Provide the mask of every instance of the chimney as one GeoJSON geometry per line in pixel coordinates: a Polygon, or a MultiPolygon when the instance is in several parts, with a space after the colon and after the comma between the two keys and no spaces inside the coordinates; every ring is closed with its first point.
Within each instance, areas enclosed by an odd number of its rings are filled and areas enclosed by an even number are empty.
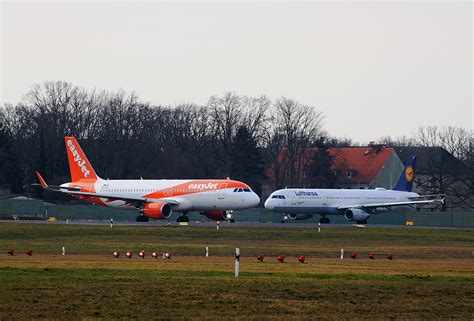
{"type": "Polygon", "coordinates": [[[371,141],[370,143],[369,141],[369,146],[371,155],[376,156],[384,147],[385,149],[385,145],[374,142],[376,141],[371,141]]]}

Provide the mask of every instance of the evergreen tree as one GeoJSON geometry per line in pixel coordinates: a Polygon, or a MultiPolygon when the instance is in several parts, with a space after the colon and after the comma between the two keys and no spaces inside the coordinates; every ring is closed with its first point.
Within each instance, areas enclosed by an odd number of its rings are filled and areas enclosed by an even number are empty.
{"type": "Polygon", "coordinates": [[[335,188],[336,179],[337,177],[334,173],[332,169],[333,161],[333,156],[330,155],[329,151],[329,147],[324,137],[321,137],[316,143],[317,150],[313,154],[311,160],[311,164],[308,170],[311,183],[312,187],[319,188],[335,188]]]}
{"type": "Polygon", "coordinates": [[[249,185],[257,194],[261,195],[261,187],[265,178],[264,169],[264,162],[256,141],[249,131],[245,126],[239,127],[232,143],[232,149],[231,147],[232,154],[231,173],[232,179],[243,181],[249,185]]]}
{"type": "Polygon", "coordinates": [[[12,193],[20,193],[22,190],[22,177],[17,158],[13,155],[11,137],[6,129],[3,124],[0,124],[0,185],[11,185],[12,193]]]}

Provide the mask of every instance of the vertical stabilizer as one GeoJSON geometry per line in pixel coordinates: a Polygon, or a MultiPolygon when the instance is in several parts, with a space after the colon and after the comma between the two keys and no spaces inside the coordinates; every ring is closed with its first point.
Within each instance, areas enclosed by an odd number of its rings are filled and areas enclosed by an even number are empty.
{"type": "Polygon", "coordinates": [[[77,141],[74,137],[65,137],[65,141],[71,177],[71,181],[74,182],[85,179],[90,180],[97,180],[98,178],[91,164],[84,153],[77,141]]]}
{"type": "Polygon", "coordinates": [[[415,173],[416,160],[416,156],[411,156],[407,161],[405,165],[404,169],[397,183],[393,189],[394,190],[412,192],[415,173]]]}

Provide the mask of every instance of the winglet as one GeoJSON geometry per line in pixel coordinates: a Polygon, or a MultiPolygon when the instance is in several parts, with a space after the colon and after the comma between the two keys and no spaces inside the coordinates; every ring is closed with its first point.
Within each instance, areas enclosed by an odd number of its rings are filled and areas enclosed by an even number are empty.
{"type": "Polygon", "coordinates": [[[36,175],[37,175],[38,179],[39,180],[41,185],[43,189],[47,189],[48,188],[48,184],[46,182],[42,177],[40,173],[37,171],[35,171],[36,175]]]}

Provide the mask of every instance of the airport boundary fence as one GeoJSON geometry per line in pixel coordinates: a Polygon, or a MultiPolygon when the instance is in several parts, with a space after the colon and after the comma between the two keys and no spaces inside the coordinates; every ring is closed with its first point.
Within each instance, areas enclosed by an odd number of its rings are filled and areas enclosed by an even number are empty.
{"type": "MultiPolygon", "coordinates": [[[[112,217],[115,222],[134,222],[139,212],[132,210],[118,210],[92,205],[61,205],[49,204],[39,200],[23,200],[7,199],[5,200],[0,200],[0,219],[6,220],[15,219],[27,219],[46,220],[52,217],[61,221],[90,220],[108,222],[112,217]]],[[[440,212],[418,211],[410,210],[408,211],[400,210],[380,214],[372,215],[368,224],[401,225],[406,225],[442,227],[461,227],[474,228],[474,211],[454,211],[440,212]]],[[[236,211],[234,219],[238,222],[282,223],[282,215],[273,213],[261,208],[236,211]]],[[[288,220],[286,224],[318,224],[320,216],[316,215],[307,220],[288,220]]],[[[343,216],[327,215],[331,223],[340,224],[352,224],[355,222],[347,221],[343,216]]],[[[198,213],[189,213],[190,222],[195,221],[204,222],[210,219],[198,213]]],[[[175,218],[176,214],[171,217],[175,218]]]]}

